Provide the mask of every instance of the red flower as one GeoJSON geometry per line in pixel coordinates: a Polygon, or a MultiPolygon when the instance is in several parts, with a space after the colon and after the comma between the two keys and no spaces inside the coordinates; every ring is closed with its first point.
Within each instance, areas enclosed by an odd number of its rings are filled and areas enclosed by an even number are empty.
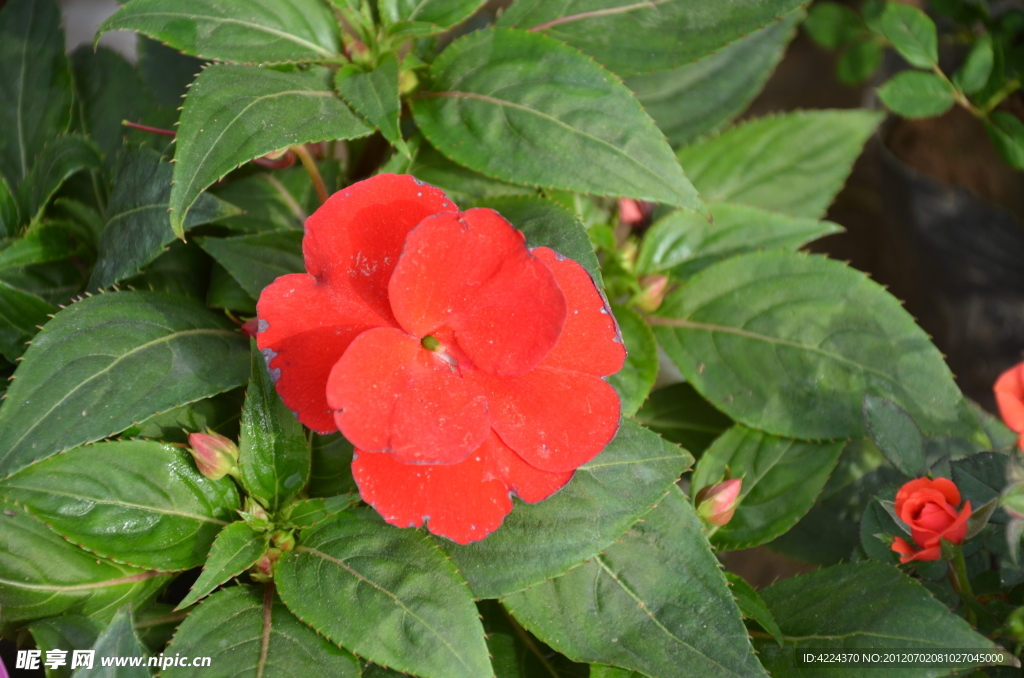
{"type": "Polygon", "coordinates": [[[911,528],[911,537],[921,548],[917,549],[903,538],[896,537],[891,549],[902,555],[900,562],[940,560],[941,555],[940,541],[944,539],[954,544],[961,544],[966,537],[968,520],[972,512],[970,501],[966,502],[959,515],[955,508],[961,501],[959,490],[953,482],[944,478],[931,479],[921,478],[907,482],[901,487],[896,496],[895,509],[897,516],[911,528]]]}
{"type": "Polygon", "coordinates": [[[429,530],[463,544],[482,538],[498,527],[511,508],[510,491],[529,503],[542,500],[566,484],[575,469],[598,454],[616,433],[619,417],[618,394],[601,378],[619,370],[626,356],[614,320],[584,268],[546,248],[527,249],[524,236],[492,209],[459,210],[441,191],[403,175],[379,175],[335,193],[306,223],[303,251],[307,273],[282,276],[264,290],[258,304],[259,330],[257,338],[283,400],[305,425],[323,433],[340,429],[357,449],[352,471],[363,497],[392,525],[417,527],[427,521],[429,530]]]}
{"type": "Polygon", "coordinates": [[[1018,441],[1019,447],[1024,451],[1024,363],[1021,363],[1004,372],[995,382],[994,391],[998,407],[1003,420],[1007,427],[1021,435],[1018,441]]]}

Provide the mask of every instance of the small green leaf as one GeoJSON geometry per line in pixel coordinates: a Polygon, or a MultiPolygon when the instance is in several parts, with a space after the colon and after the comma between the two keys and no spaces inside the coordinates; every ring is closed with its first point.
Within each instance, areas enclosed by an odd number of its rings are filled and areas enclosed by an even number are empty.
{"type": "Polygon", "coordinates": [[[346,66],[339,70],[335,77],[335,86],[342,97],[356,112],[381,131],[384,137],[408,157],[411,153],[402,138],[399,123],[401,104],[399,97],[399,69],[397,60],[394,54],[390,52],[384,55],[373,70],[366,72],[353,65],[346,66]]]}
{"type": "Polygon", "coordinates": [[[930,69],[938,63],[937,34],[934,22],[920,9],[903,3],[890,1],[885,3],[885,8],[880,17],[880,27],[885,36],[906,61],[917,68],[930,69]]]}
{"type": "Polygon", "coordinates": [[[924,440],[918,427],[908,413],[897,404],[885,398],[871,394],[864,394],[862,408],[865,429],[872,440],[890,463],[898,470],[912,479],[925,474],[926,468],[924,449],[924,440]]]}
{"type": "Polygon", "coordinates": [[[907,70],[897,74],[877,90],[878,95],[887,108],[898,115],[908,118],[921,118],[939,116],[954,106],[954,90],[952,84],[945,79],[933,73],[907,70]]]}
{"type": "Polygon", "coordinates": [[[985,126],[990,139],[1002,158],[1015,169],[1024,170],[1024,122],[1008,111],[994,111],[985,126]]]}
{"type": "Polygon", "coordinates": [[[455,40],[431,66],[432,87],[413,98],[412,109],[417,124],[430,143],[454,161],[489,176],[517,183],[603,195],[624,196],[672,204],[704,212],[703,203],[673,157],[666,141],[629,91],[612,75],[574,49],[544,35],[504,29],[484,29],[455,40]]]}
{"type": "Polygon", "coordinates": [[[0,12],[0,100],[3,104],[0,108],[0,174],[6,178],[9,186],[15,186],[28,174],[36,158],[46,144],[66,131],[71,121],[72,103],[71,72],[65,52],[65,39],[61,24],[61,12],[56,0],[10,0],[0,12]]]}
{"type": "Polygon", "coordinates": [[[908,526],[896,517],[892,500],[895,495],[895,488],[890,487],[870,502],[863,512],[860,522],[860,544],[867,557],[880,562],[895,564],[899,562],[899,555],[890,548],[894,537],[911,538],[908,526]]]}
{"type": "Polygon", "coordinates": [[[339,54],[339,28],[334,15],[324,3],[317,0],[247,0],[244,13],[231,0],[175,0],[172,4],[162,0],[131,0],[99,27],[96,38],[109,31],[133,30],[165,43],[185,53],[202,58],[244,63],[305,62],[336,58],[339,54]]]}
{"type": "Polygon", "coordinates": [[[0,352],[7,360],[12,361],[22,356],[27,348],[26,342],[38,332],[38,327],[44,325],[49,319],[50,315],[57,310],[45,301],[29,293],[19,290],[0,280],[0,352]]]}
{"type": "Polygon", "coordinates": [[[269,510],[274,513],[305,487],[310,473],[310,453],[303,428],[294,415],[282,402],[275,389],[273,377],[269,374],[266,362],[252,339],[251,378],[243,410],[239,444],[240,452],[238,460],[243,486],[269,510]]]}
{"type": "Polygon", "coordinates": [[[69,177],[83,170],[97,169],[102,164],[98,151],[92,143],[80,135],[74,134],[60,137],[45,144],[36,157],[31,169],[18,188],[19,211],[24,222],[38,220],[50,199],[69,177]]]}
{"type": "Polygon", "coordinates": [[[467,545],[441,541],[442,548],[452,558],[478,598],[493,598],[513,592],[562,574],[598,553],[616,539],[659,501],[693,460],[689,454],[629,420],[623,420],[616,438],[595,458],[578,469],[570,483],[549,499],[535,504],[517,503],[500,528],[483,540],[467,545]]]}
{"type": "Polygon", "coordinates": [[[642,316],[627,306],[613,306],[612,310],[620,331],[627,353],[626,361],[620,371],[608,377],[608,381],[619,394],[623,417],[632,417],[640,408],[646,400],[657,378],[659,363],[656,342],[652,331],[642,316]]]}
{"type": "MultiPolygon", "coordinates": [[[[38,649],[45,653],[51,650],[65,650],[70,658],[72,650],[88,650],[92,648],[104,625],[96,620],[77,615],[63,615],[34,622],[27,627],[38,649]]],[[[66,665],[52,669],[47,668],[47,678],[71,678],[70,660],[66,665]]]]}
{"type": "Polygon", "coordinates": [[[238,520],[224,527],[213,542],[206,562],[200,575],[185,598],[179,603],[176,609],[185,608],[195,603],[206,596],[217,587],[251,567],[264,552],[268,545],[269,533],[256,533],[248,524],[238,520]]]}
{"type": "Polygon", "coordinates": [[[63,537],[102,556],[143,568],[170,571],[190,569],[202,563],[215,536],[240,506],[237,491],[230,480],[210,481],[198,472],[190,456],[182,450],[156,442],[142,441],[118,441],[80,447],[29,466],[0,483],[0,493],[21,504],[63,537]]]}
{"type": "Polygon", "coordinates": [[[286,72],[255,67],[218,64],[205,69],[191,86],[182,110],[175,155],[174,178],[170,199],[172,229],[180,237],[183,232],[186,214],[202,191],[236,167],[254,158],[299,144],[328,140],[356,138],[370,134],[372,129],[359,120],[335,94],[332,85],[333,73],[325,67],[313,66],[306,70],[286,72]]]}
{"type": "Polygon", "coordinates": [[[758,623],[763,629],[771,634],[779,646],[783,645],[782,633],[771,614],[755,589],[748,584],[742,577],[730,572],[724,572],[725,576],[730,586],[731,591],[738,605],[743,616],[758,623]]]}
{"type": "Polygon", "coordinates": [[[0,477],[10,475],[31,463],[76,446],[112,435],[161,411],[225,391],[244,383],[249,371],[247,344],[230,322],[186,298],[146,292],[118,292],[87,298],[59,312],[39,333],[20,364],[0,412],[0,477]]]}
{"type": "Polygon", "coordinates": [[[816,2],[809,10],[803,26],[810,38],[820,45],[828,49],[836,49],[854,39],[864,28],[863,22],[858,14],[848,6],[829,1],[816,2]]]}
{"type": "Polygon", "coordinates": [[[962,67],[954,73],[953,81],[957,88],[966,94],[973,94],[982,89],[988,81],[993,69],[994,55],[992,40],[992,36],[988,32],[977,39],[970,51],[962,67]]]}
{"type": "Polygon", "coordinates": [[[146,653],[135,632],[130,608],[121,608],[115,615],[107,627],[100,634],[92,648],[95,652],[93,668],[80,667],[73,673],[73,678],[152,678],[149,669],[144,666],[105,666],[95,658],[118,657],[143,657],[146,653]]]}
{"type": "Polygon", "coordinates": [[[427,678],[485,678],[493,675],[477,610],[467,587],[452,564],[422,532],[388,526],[369,508],[343,513],[302,533],[300,546],[280,558],[274,575],[282,598],[294,613],[332,641],[371,661],[427,678]]]}
{"type": "Polygon", "coordinates": [[[299,231],[277,231],[229,238],[197,238],[198,244],[229,272],[232,276],[253,299],[258,299],[263,289],[280,276],[305,271],[301,246],[303,233],[299,231]]]}
{"type": "Polygon", "coordinates": [[[720,435],[733,425],[733,421],[709,404],[689,383],[678,383],[652,391],[648,402],[636,413],[636,420],[665,438],[682,446],[696,455],[700,454],[720,435]]]}
{"type": "Polygon", "coordinates": [[[678,155],[691,180],[706,200],[736,202],[781,212],[798,217],[821,218],[844,183],[862,147],[882,118],[881,114],[862,110],[846,111],[824,111],[792,113],[761,118],[735,126],[718,136],[681,149],[678,155]]]}
{"type": "Polygon", "coordinates": [[[882,64],[885,51],[885,43],[869,33],[861,38],[854,40],[847,49],[843,51],[837,64],[837,77],[843,83],[852,86],[862,84],[878,71],[882,64]]]}
{"type": "Polygon", "coordinates": [[[66,613],[82,615],[104,621],[110,619],[119,607],[130,602],[141,608],[154,598],[170,579],[169,574],[143,570],[105,560],[68,542],[19,507],[0,500],[0,586],[0,597],[5,623],[43,618],[66,613]]]}
{"type": "Polygon", "coordinates": [[[679,489],[674,487],[660,505],[635,525],[618,542],[571,572],[502,599],[517,621],[555,649],[574,660],[616,665],[660,678],[680,675],[680,667],[685,667],[686,675],[743,676],[763,676],[737,607],[692,507],[679,489]]]}
{"type": "Polygon", "coordinates": [[[200,604],[179,627],[164,656],[210,657],[209,668],[194,668],[190,666],[173,666],[160,673],[166,678],[191,678],[201,674],[228,676],[238,678],[356,678],[360,676],[359,661],[349,653],[320,636],[294,616],[275,594],[273,587],[259,588],[236,586],[215,593],[200,604]]]}
{"type": "Polygon", "coordinates": [[[288,510],[287,517],[288,524],[300,529],[312,527],[341,512],[360,501],[357,494],[347,494],[325,498],[316,498],[299,501],[288,510]]]}
{"type": "Polygon", "coordinates": [[[695,492],[707,486],[718,483],[728,471],[732,478],[742,478],[742,487],[735,514],[730,521],[715,532],[712,542],[722,550],[735,550],[753,547],[770,541],[788,531],[811,509],[834,468],[844,445],[844,441],[817,443],[777,437],[736,425],[720,437],[706,450],[697,465],[691,482],[695,492]]]}
{"type": "Polygon", "coordinates": [[[483,4],[484,0],[379,0],[378,5],[381,16],[385,23],[392,24],[392,33],[396,23],[400,26],[407,23],[426,24],[433,27],[428,32],[437,32],[455,25],[468,18],[483,4]]]}

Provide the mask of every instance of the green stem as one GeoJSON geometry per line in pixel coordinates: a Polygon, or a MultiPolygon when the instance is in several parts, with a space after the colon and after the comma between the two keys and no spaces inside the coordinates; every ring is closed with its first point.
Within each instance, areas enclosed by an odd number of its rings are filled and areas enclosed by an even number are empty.
{"type": "Polygon", "coordinates": [[[297,145],[290,148],[298,157],[306,170],[312,181],[321,205],[328,200],[328,194],[325,185],[314,160],[305,145],[297,145]]]}
{"type": "MultiPolygon", "coordinates": [[[[961,546],[955,546],[955,555],[952,562],[953,570],[955,574],[954,585],[960,593],[973,599],[975,599],[967,573],[966,564],[961,546]]],[[[971,607],[965,604],[967,615],[967,619],[972,625],[976,625],[977,621],[974,611],[971,607]]]]}

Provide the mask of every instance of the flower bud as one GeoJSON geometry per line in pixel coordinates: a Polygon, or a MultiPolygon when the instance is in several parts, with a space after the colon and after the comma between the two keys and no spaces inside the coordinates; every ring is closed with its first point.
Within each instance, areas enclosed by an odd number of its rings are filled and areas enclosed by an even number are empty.
{"type": "Polygon", "coordinates": [[[719,527],[726,525],[734,515],[738,498],[742,488],[742,479],[737,478],[724,481],[716,485],[706,487],[700,490],[696,496],[697,512],[701,519],[707,523],[719,527]]]}
{"type": "Polygon", "coordinates": [[[629,198],[619,198],[619,217],[621,222],[630,226],[636,226],[642,223],[645,217],[644,211],[637,200],[629,198]]]}
{"type": "Polygon", "coordinates": [[[294,549],[296,545],[296,540],[293,532],[289,530],[277,530],[270,535],[270,540],[272,545],[284,552],[290,551],[294,549]]]}
{"type": "Polygon", "coordinates": [[[273,571],[274,565],[282,554],[282,550],[275,548],[269,548],[264,554],[260,556],[250,570],[250,575],[253,580],[263,583],[268,583],[273,580],[273,571]]]}
{"type": "Polygon", "coordinates": [[[191,433],[189,436],[190,452],[195,460],[199,470],[204,476],[212,480],[218,480],[229,474],[236,475],[238,470],[236,465],[239,453],[237,446],[230,439],[208,430],[208,433],[191,433]]]}
{"type": "Polygon", "coordinates": [[[637,302],[638,307],[642,310],[649,313],[657,310],[664,299],[666,293],[668,282],[667,276],[661,275],[652,275],[641,278],[640,283],[642,287],[642,292],[637,302]]]}

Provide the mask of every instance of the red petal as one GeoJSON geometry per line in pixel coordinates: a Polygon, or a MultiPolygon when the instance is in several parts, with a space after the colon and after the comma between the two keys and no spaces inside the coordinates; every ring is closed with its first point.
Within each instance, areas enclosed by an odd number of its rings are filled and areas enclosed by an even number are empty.
{"type": "Polygon", "coordinates": [[[1000,413],[1005,424],[1012,430],[1019,433],[1024,432],[1024,363],[1021,363],[1001,374],[994,386],[994,391],[1000,413]]]}
{"type": "Polygon", "coordinates": [[[358,299],[330,287],[305,274],[291,274],[278,278],[262,292],[257,308],[259,318],[257,344],[268,359],[272,375],[277,375],[276,388],[286,406],[297,413],[299,420],[308,427],[323,433],[338,430],[326,399],[327,380],[331,369],[355,337],[369,328],[389,324],[388,320],[358,299]]]}
{"type": "Polygon", "coordinates": [[[626,358],[626,351],[613,315],[586,269],[573,260],[565,258],[547,247],[533,249],[533,254],[549,267],[565,297],[567,305],[566,321],[558,342],[542,363],[544,366],[557,367],[600,376],[612,375],[620,370],[626,358]]]}
{"type": "Polygon", "coordinates": [[[428,463],[450,464],[463,460],[484,441],[489,431],[489,418],[486,401],[481,390],[452,371],[438,355],[423,348],[417,339],[393,328],[379,328],[365,332],[355,339],[331,370],[326,390],[328,403],[335,412],[335,422],[346,437],[358,448],[372,452],[390,452],[398,462],[417,464],[428,463]]]}
{"type": "Polygon", "coordinates": [[[425,521],[431,533],[465,544],[482,539],[497,528],[513,507],[505,483],[488,472],[489,463],[485,455],[487,444],[460,463],[448,465],[412,465],[399,463],[388,454],[357,451],[352,466],[353,475],[359,487],[362,498],[379,512],[388,523],[400,527],[420,527],[425,521]]]}
{"type": "Polygon", "coordinates": [[[440,190],[405,175],[381,174],[354,184],[333,194],[306,222],[303,250],[307,272],[321,280],[327,281],[338,291],[344,288],[374,307],[387,318],[391,314],[387,296],[387,285],[402,250],[403,243],[410,230],[427,217],[442,212],[457,212],[457,207],[440,190]]]}
{"type": "Polygon", "coordinates": [[[461,214],[445,213],[426,219],[408,234],[402,255],[389,284],[391,307],[401,326],[416,337],[424,337],[445,326],[453,329],[459,346],[478,368],[494,374],[518,374],[535,367],[553,348],[565,321],[566,309],[565,298],[547,267],[526,249],[524,237],[496,212],[488,209],[473,209],[461,214]]]}
{"type": "Polygon", "coordinates": [[[497,377],[477,371],[467,374],[466,378],[480,384],[486,394],[492,417],[492,426],[505,443],[529,464],[546,471],[563,472],[574,470],[598,454],[613,438],[618,428],[620,409],[618,396],[614,389],[599,377],[575,372],[540,367],[521,375],[497,377]]]}
{"type": "Polygon", "coordinates": [[[536,503],[549,497],[568,483],[575,471],[559,472],[543,471],[532,466],[524,461],[496,435],[492,434],[485,445],[489,451],[488,458],[492,465],[492,473],[504,480],[506,484],[523,502],[536,503]]]}

